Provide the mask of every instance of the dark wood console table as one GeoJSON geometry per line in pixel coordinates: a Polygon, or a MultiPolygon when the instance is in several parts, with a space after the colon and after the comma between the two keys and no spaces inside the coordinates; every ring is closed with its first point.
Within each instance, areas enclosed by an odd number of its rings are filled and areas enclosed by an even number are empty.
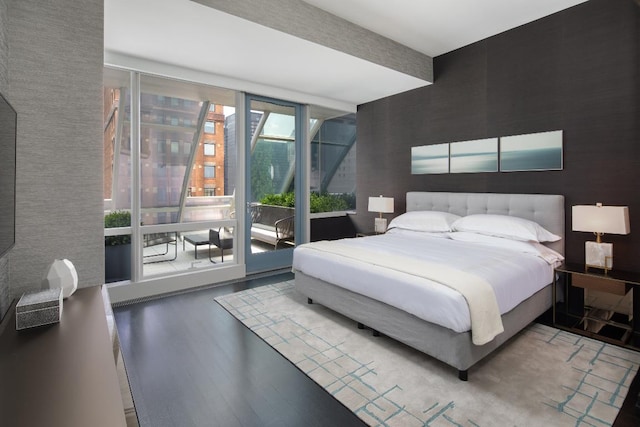
{"type": "Polygon", "coordinates": [[[100,286],[79,289],[70,297],[64,300],[61,322],[53,325],[19,331],[15,331],[15,303],[0,326],[0,425],[19,426],[109,427],[126,426],[124,411],[114,358],[113,347],[109,335],[102,294],[100,286]]]}

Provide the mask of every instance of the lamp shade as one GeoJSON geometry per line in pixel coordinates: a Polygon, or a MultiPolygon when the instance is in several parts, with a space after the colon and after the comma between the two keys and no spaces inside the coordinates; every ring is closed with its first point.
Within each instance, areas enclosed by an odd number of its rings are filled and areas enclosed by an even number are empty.
{"type": "Polygon", "coordinates": [[[381,196],[377,197],[369,197],[368,206],[368,212],[390,213],[394,213],[394,199],[391,197],[386,197],[381,196]]]}
{"type": "Polygon", "coordinates": [[[603,206],[599,204],[597,205],[577,205],[572,207],[572,231],[593,232],[607,234],[630,234],[630,227],[628,207],[624,206],[603,206]]]}

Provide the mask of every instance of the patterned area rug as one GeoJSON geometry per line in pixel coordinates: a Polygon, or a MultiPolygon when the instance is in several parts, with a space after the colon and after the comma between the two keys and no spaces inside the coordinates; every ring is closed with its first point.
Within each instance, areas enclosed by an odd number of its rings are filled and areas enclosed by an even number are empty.
{"type": "Polygon", "coordinates": [[[470,370],[468,383],[458,380],[456,370],[387,337],[371,337],[371,331],[357,329],[354,322],[318,304],[307,305],[305,297],[295,291],[292,280],[216,298],[217,302],[371,426],[610,426],[617,415],[640,364],[640,353],[537,324],[530,326],[470,370]]]}

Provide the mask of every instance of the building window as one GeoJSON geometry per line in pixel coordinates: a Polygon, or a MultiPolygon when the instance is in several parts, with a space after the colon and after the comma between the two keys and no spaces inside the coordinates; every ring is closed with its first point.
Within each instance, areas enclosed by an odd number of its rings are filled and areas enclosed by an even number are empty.
{"type": "Polygon", "coordinates": [[[216,104],[212,103],[211,103],[209,107],[209,111],[211,112],[215,112],[216,106],[216,104]]]}
{"type": "Polygon", "coordinates": [[[204,195],[207,196],[215,196],[215,185],[211,184],[205,184],[204,191],[204,195]]]}
{"type": "Polygon", "coordinates": [[[206,121],[204,125],[204,132],[208,134],[215,134],[215,122],[211,121],[206,121]]]}
{"type": "Polygon", "coordinates": [[[205,143],[204,146],[204,155],[209,156],[215,156],[215,144],[207,143],[205,143]]]}
{"type": "Polygon", "coordinates": [[[205,163],[204,168],[204,177],[207,178],[215,178],[215,165],[210,165],[212,164],[205,163]]]}

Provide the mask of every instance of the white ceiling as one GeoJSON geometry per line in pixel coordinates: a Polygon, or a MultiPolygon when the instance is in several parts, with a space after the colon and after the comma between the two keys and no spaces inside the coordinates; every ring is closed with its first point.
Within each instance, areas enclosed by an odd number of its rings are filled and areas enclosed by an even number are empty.
{"type": "Polygon", "coordinates": [[[302,0],[310,4],[432,57],[440,55],[549,15],[581,3],[588,0],[392,0],[385,0],[302,0]]]}
{"type": "MultiPolygon", "coordinates": [[[[187,78],[197,75],[201,82],[297,101],[352,111],[359,104],[426,85],[425,81],[254,23],[187,0],[105,0],[105,27],[104,31],[105,63],[152,72],[187,78]]],[[[394,0],[393,5],[387,0],[305,0],[311,4],[430,56],[436,56],[542,17],[584,1],[578,0],[394,0]]]]}

